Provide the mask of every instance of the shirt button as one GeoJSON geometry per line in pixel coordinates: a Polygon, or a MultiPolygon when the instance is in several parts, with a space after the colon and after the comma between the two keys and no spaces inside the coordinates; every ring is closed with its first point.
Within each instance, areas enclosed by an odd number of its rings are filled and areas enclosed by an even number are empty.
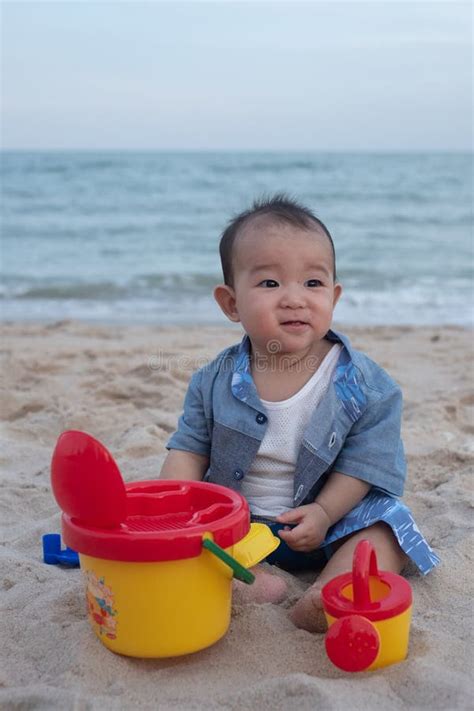
{"type": "Polygon", "coordinates": [[[233,478],[236,480],[241,480],[244,476],[244,474],[242,470],[238,469],[233,472],[233,478]]]}
{"type": "Polygon", "coordinates": [[[256,422],[260,424],[262,424],[266,422],[267,421],[267,417],[262,413],[258,413],[256,417],[256,422]]]}

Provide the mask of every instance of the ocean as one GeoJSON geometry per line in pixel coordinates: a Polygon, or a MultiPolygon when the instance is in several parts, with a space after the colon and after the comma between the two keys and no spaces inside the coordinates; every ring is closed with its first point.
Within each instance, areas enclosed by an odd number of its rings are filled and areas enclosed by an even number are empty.
{"type": "Polygon", "coordinates": [[[228,323],[212,299],[212,287],[221,280],[218,246],[220,235],[230,217],[250,205],[255,198],[283,191],[309,205],[328,227],[335,241],[338,276],[345,290],[334,315],[337,323],[369,325],[376,324],[473,325],[472,157],[471,153],[369,154],[358,153],[118,152],[2,152],[1,157],[2,191],[2,265],[1,320],[58,320],[70,318],[102,323],[215,324],[228,323]]]}

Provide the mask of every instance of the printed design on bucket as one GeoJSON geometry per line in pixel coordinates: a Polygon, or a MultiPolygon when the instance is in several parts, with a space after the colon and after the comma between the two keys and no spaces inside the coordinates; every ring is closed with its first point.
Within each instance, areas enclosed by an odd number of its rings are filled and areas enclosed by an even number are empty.
{"type": "Polygon", "coordinates": [[[92,571],[85,571],[86,579],[86,594],[88,613],[91,622],[95,625],[98,630],[100,635],[104,635],[110,639],[116,639],[117,615],[117,610],[113,608],[114,601],[114,597],[112,589],[106,586],[105,581],[103,577],[98,578],[96,574],[92,571]]]}

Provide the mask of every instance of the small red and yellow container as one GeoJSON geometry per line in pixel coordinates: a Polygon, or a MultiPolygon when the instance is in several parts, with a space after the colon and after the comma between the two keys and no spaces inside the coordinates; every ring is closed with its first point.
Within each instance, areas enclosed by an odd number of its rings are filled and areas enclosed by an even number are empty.
{"type": "Polygon", "coordinates": [[[233,576],[249,584],[255,579],[248,569],[270,554],[280,543],[267,526],[250,523],[248,504],[241,495],[225,487],[197,481],[156,480],[125,484],[113,457],[102,444],[84,432],[68,431],[60,435],[52,459],[52,488],[62,512],[63,538],[68,546],[79,553],[80,565],[85,577],[88,615],[93,630],[104,645],[114,652],[135,657],[172,657],[197,651],[214,643],[226,633],[230,623],[233,576]]]}
{"type": "Polygon", "coordinates": [[[354,553],[352,572],[338,576],[325,585],[322,590],[322,598],[325,615],[329,626],[325,641],[327,654],[334,664],[345,671],[369,671],[402,661],[407,657],[412,607],[412,593],[411,586],[403,577],[391,572],[378,570],[375,550],[368,540],[359,541],[354,553]]]}

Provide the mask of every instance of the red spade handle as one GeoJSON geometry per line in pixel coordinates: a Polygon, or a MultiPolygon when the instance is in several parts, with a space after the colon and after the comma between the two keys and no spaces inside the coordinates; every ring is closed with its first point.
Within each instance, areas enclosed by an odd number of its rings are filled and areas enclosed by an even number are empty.
{"type": "Polygon", "coordinates": [[[354,552],[352,573],[354,605],[354,609],[365,609],[371,605],[370,590],[369,582],[370,576],[378,577],[379,575],[375,550],[369,540],[363,540],[358,543],[354,552]]]}

